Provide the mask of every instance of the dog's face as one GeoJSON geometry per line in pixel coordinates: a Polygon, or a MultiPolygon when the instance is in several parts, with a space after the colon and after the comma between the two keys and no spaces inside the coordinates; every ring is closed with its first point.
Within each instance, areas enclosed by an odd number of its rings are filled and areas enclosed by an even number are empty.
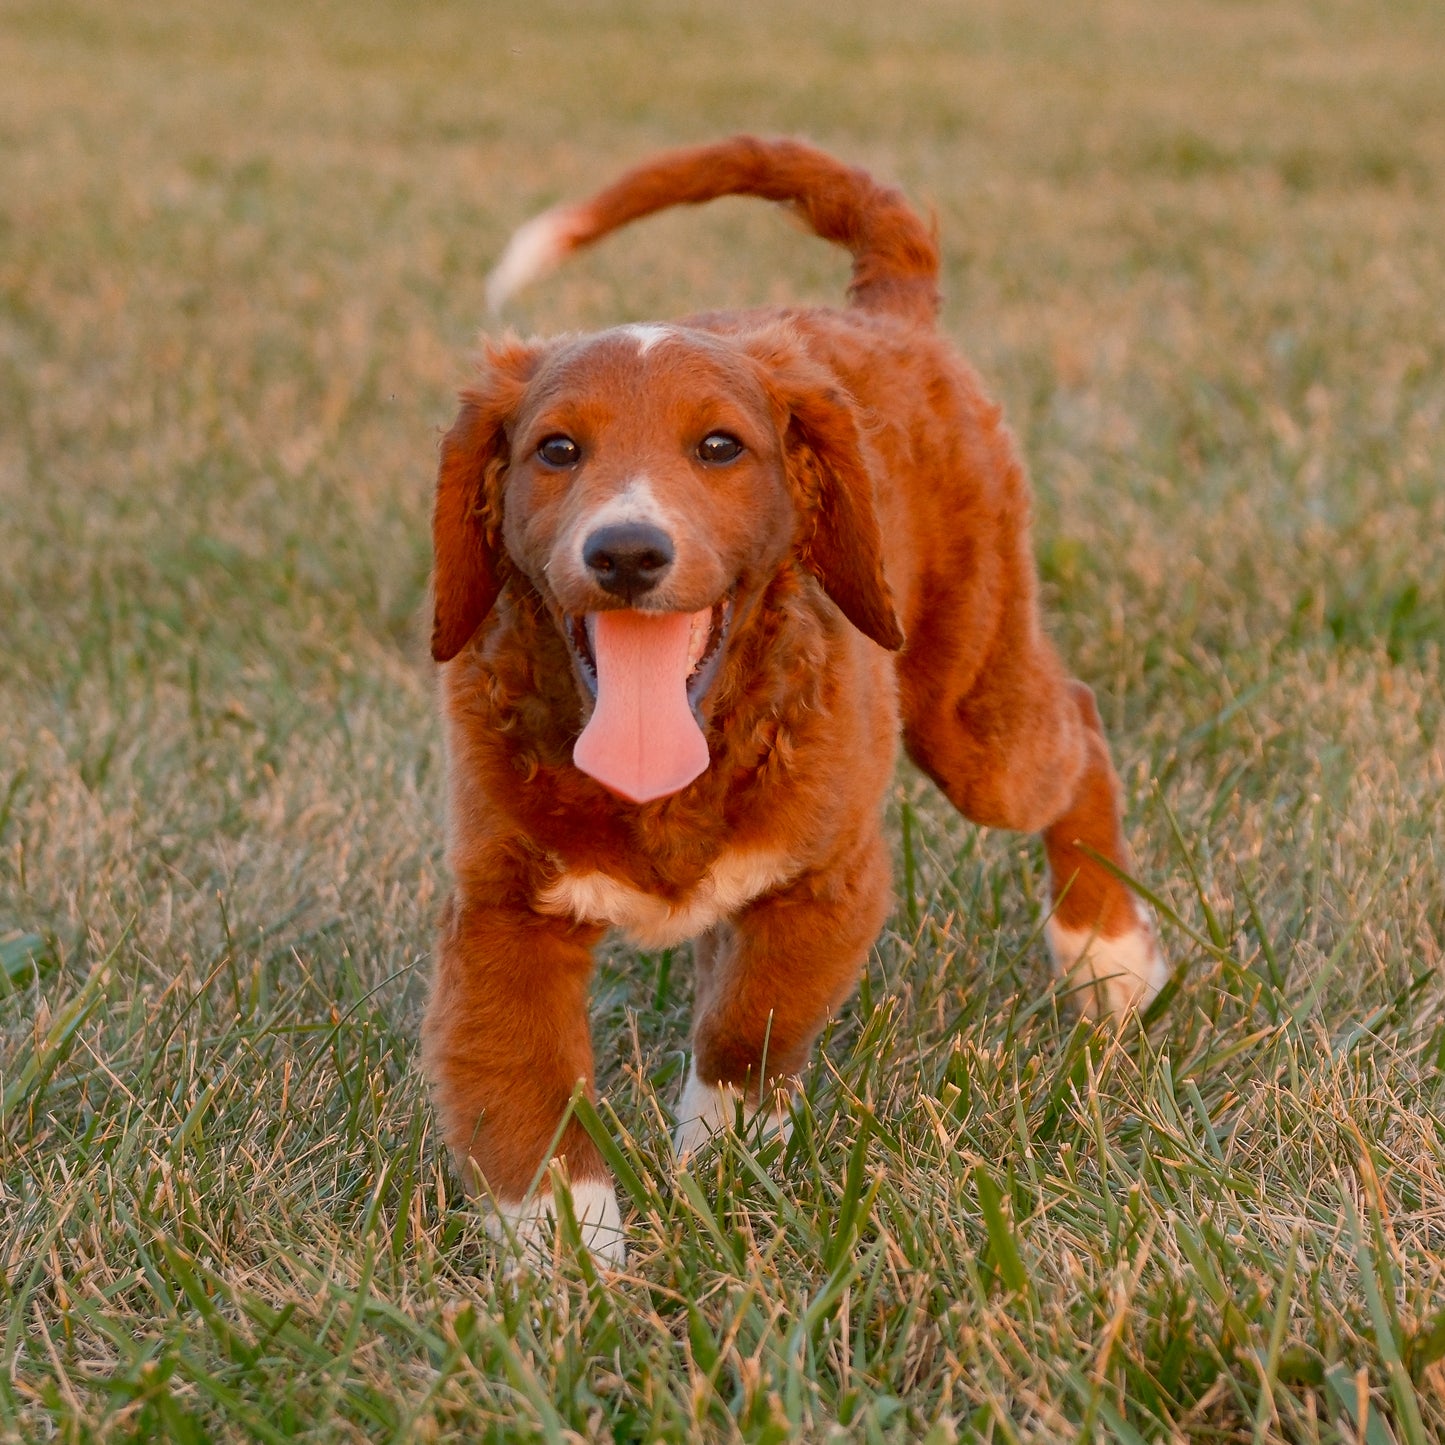
{"type": "Polygon", "coordinates": [[[581,687],[595,696],[597,679],[590,617],[619,609],[690,615],[688,696],[699,707],[718,665],[735,601],[755,595],[788,556],[797,520],[773,407],[754,362],[714,339],[656,328],[622,329],[557,347],[541,359],[511,423],[502,533],[505,550],[547,603],[571,648],[581,687]]]}
{"type": "Polygon", "coordinates": [[[586,337],[539,345],[512,343],[491,349],[481,384],[465,393],[460,418],[444,442],[437,496],[434,655],[443,662],[460,650],[495,602],[510,564],[540,595],[570,648],[584,704],[597,690],[596,630],[599,618],[618,611],[686,617],[687,704],[700,712],[725,649],[729,625],[796,556],[856,626],[886,647],[903,641],[883,574],[871,479],[852,403],[779,330],[738,339],[680,327],[624,327],[586,337]]]}

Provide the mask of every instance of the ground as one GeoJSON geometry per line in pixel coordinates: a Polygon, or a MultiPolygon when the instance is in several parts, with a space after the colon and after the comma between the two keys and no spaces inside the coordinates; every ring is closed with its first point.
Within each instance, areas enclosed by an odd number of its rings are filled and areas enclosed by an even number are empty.
{"type": "MultiPolygon", "coordinates": [[[[857,1438],[1430,1440],[1445,1433],[1445,736],[1441,648],[1445,633],[1445,10],[1344,0],[979,0],[570,3],[234,5],[8,0],[0,10],[0,1424],[5,1439],[857,1438]],[[437,1147],[415,1043],[443,875],[439,745],[421,616],[434,451],[484,313],[483,278],[513,225],[660,146],[744,129],[802,134],[893,179],[937,215],[946,262],[944,323],[1005,404],[1036,481],[1037,545],[1054,635],[1099,697],[1128,795],[1128,828],[1178,979],[1141,1034],[1077,1026],[1051,984],[1040,932],[1041,856],[1032,841],[968,829],[906,769],[893,797],[900,901],[857,995],[826,1038],[786,1151],[734,1144],[678,1174],[666,1138],[684,1067],[689,955],[607,951],[595,995],[603,1100],[592,1126],[617,1159],[633,1251],[627,1276],[603,1281],[563,1241],[555,1274],[511,1279],[437,1147]]],[[[703,306],[840,295],[846,262],[753,202],[649,222],[522,298],[512,323],[547,331],[664,316],[703,306]]]]}

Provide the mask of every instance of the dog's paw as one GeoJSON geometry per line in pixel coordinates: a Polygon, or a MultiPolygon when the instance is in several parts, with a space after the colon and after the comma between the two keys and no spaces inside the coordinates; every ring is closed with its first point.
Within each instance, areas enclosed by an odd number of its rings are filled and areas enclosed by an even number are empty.
{"type": "MultiPolygon", "coordinates": [[[[691,1066],[677,1111],[677,1124],[673,1139],[674,1153],[679,1163],[685,1163],[719,1133],[737,1127],[741,1097],[740,1091],[727,1085],[711,1086],[698,1079],[695,1062],[691,1066]]],[[[760,1123],[763,1139],[779,1137],[786,1143],[791,1131],[791,1121],[783,1097],[779,1095],[775,1106],[760,1123]]],[[[743,1124],[745,1129],[752,1127],[760,1112],[756,1105],[743,1105],[743,1124]]]]}
{"type": "Polygon", "coordinates": [[[1080,987],[1079,1002],[1086,1015],[1104,1011],[1120,1019],[1131,1011],[1142,1012],[1161,990],[1170,975],[1151,920],[1140,913],[1135,927],[1115,937],[1102,937],[1092,930],[1067,928],[1051,917],[1045,924],[1045,936],[1058,973],[1080,987]]]}
{"type": "MultiPolygon", "coordinates": [[[[622,1269],[626,1262],[626,1244],[614,1185],[604,1180],[581,1180],[570,1184],[572,1206],[582,1241],[596,1262],[611,1270],[622,1269]]],[[[534,1263],[547,1263],[551,1258],[551,1241],[558,1226],[556,1202],[550,1188],[545,1188],[525,1200],[514,1203],[499,1201],[486,1220],[488,1233],[498,1239],[506,1239],[509,1232],[521,1246],[524,1258],[534,1263]]]]}

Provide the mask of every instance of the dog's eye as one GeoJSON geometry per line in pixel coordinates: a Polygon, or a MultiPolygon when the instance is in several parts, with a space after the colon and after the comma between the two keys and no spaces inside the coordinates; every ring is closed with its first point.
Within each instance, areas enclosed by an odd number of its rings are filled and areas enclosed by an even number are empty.
{"type": "Polygon", "coordinates": [[[696,454],[701,461],[714,464],[725,464],[736,460],[744,450],[743,444],[735,437],[725,432],[715,432],[706,436],[697,446],[696,454]]]}
{"type": "Polygon", "coordinates": [[[577,464],[581,456],[580,448],[571,438],[557,433],[544,439],[537,447],[537,455],[547,466],[559,469],[569,468],[577,464]]]}

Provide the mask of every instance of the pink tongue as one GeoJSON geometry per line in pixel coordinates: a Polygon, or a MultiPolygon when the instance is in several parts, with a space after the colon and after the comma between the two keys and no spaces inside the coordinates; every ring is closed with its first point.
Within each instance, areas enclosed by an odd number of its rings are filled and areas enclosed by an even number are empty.
{"type": "Polygon", "coordinates": [[[686,685],[691,666],[688,655],[692,623],[710,614],[655,613],[621,610],[593,614],[592,648],[597,668],[597,700],[592,716],[574,747],[574,764],[616,794],[641,804],[677,791],[702,773],[710,763],[707,744],[688,703],[686,685]]]}

